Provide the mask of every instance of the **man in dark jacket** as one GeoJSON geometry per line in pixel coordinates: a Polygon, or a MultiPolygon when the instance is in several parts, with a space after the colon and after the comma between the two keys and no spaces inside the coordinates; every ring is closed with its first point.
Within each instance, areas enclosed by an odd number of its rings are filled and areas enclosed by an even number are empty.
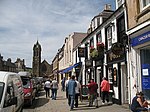
{"type": "MultiPolygon", "coordinates": [[[[89,84],[88,86],[89,92],[89,106],[93,106],[93,101],[94,103],[95,99],[97,99],[97,94],[98,84],[94,82],[94,79],[92,79],[89,84]]],[[[96,105],[95,105],[96,107],[98,106],[96,105]]]]}

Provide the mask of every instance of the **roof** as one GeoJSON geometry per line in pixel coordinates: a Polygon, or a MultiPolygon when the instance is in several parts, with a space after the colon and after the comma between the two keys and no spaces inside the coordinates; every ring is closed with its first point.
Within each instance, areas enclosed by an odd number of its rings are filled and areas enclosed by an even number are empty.
{"type": "Polygon", "coordinates": [[[19,75],[20,76],[30,77],[31,75],[31,73],[25,71],[21,71],[18,73],[19,75]]]}
{"type": "Polygon", "coordinates": [[[5,77],[8,77],[9,74],[16,74],[12,72],[10,72],[0,71],[0,82],[5,82],[5,77]]]}

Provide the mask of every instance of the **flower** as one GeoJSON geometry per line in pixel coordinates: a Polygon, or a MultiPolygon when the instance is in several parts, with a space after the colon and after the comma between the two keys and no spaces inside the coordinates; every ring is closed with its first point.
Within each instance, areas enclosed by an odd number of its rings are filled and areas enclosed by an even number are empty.
{"type": "Polygon", "coordinates": [[[90,46],[90,49],[94,49],[94,46],[90,46]]]}
{"type": "Polygon", "coordinates": [[[95,50],[94,46],[90,46],[90,53],[93,52],[94,48],[95,50]]]}
{"type": "Polygon", "coordinates": [[[97,46],[102,47],[104,47],[104,43],[103,42],[99,42],[98,41],[97,46]]]}

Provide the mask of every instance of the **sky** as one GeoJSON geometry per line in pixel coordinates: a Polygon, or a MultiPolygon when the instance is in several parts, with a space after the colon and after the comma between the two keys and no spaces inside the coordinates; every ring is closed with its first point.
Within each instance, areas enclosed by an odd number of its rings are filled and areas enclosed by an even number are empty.
{"type": "Polygon", "coordinates": [[[5,61],[10,57],[14,63],[17,59],[17,58],[24,59],[26,67],[32,67],[33,48],[34,44],[38,41],[42,48],[41,56],[43,62],[44,58],[50,65],[59,48],[61,48],[64,43],[65,38],[74,32],[81,32],[86,33],[91,21],[93,17],[99,14],[104,8],[104,4],[111,4],[114,11],[115,9],[115,0],[0,0],[0,53],[5,61]]]}

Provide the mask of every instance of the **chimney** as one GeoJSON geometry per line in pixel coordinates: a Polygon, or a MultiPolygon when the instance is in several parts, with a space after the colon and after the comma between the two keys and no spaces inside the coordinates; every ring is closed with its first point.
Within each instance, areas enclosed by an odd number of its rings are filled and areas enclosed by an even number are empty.
{"type": "Polygon", "coordinates": [[[111,4],[105,4],[104,10],[111,10],[111,4]]]}

